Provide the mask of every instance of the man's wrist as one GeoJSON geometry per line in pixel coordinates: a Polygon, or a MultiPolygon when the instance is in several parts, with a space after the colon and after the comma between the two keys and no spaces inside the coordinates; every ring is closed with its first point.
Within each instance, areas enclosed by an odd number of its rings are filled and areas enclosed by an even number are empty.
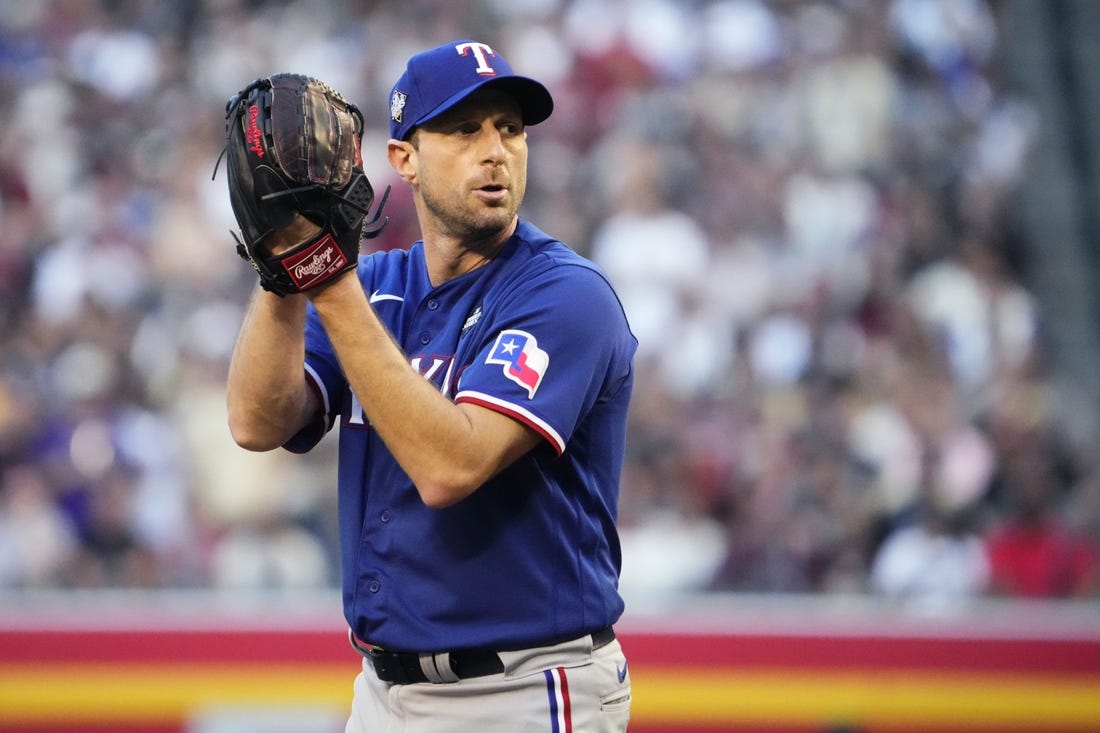
{"type": "Polygon", "coordinates": [[[366,297],[355,274],[355,268],[344,271],[318,286],[306,290],[301,293],[316,305],[322,305],[325,301],[359,296],[366,297]]]}

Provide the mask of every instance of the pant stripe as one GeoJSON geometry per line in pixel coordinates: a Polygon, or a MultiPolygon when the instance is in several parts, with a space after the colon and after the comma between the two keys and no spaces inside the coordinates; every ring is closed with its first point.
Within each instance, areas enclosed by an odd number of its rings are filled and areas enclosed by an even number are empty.
{"type": "Polygon", "coordinates": [[[552,670],[546,670],[544,674],[546,679],[551,720],[551,733],[572,733],[573,729],[571,715],[571,708],[567,677],[565,669],[560,667],[552,670]]]}

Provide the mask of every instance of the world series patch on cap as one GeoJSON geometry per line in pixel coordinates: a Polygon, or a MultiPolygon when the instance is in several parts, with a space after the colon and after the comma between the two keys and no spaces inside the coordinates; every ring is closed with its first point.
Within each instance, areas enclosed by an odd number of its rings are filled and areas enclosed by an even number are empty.
{"type": "Polygon", "coordinates": [[[393,139],[405,140],[413,128],[443,113],[480,88],[490,86],[501,89],[514,97],[520,106],[525,125],[534,125],[547,119],[553,111],[553,99],[546,87],[533,79],[515,74],[508,62],[487,44],[470,40],[460,40],[437,47],[413,56],[409,61],[405,71],[392,89],[390,97],[390,131],[393,139]]]}

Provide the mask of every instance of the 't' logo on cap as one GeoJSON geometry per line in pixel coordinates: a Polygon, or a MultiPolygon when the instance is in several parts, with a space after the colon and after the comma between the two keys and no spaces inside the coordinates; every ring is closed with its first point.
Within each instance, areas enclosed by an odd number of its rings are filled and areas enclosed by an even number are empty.
{"type": "Polygon", "coordinates": [[[487,57],[496,55],[488,44],[476,42],[467,42],[456,45],[455,49],[460,56],[466,56],[472,53],[479,63],[475,71],[480,75],[495,76],[496,72],[489,63],[487,57]]]}

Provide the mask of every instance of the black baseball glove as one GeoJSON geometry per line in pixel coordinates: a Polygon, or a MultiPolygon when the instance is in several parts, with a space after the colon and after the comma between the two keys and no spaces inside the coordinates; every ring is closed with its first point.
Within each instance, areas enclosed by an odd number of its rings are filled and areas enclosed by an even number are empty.
{"type": "Polygon", "coordinates": [[[241,233],[235,236],[238,253],[258,271],[262,287],[281,296],[314,288],[357,266],[361,239],[377,236],[387,222],[380,214],[390,191],[388,187],[369,221],[367,217],[374,202],[374,191],[362,168],[361,145],[364,118],[358,109],[321,81],[302,75],[282,73],[255,80],[228,101],[226,109],[226,156],[231,205],[241,233]],[[272,254],[265,237],[291,223],[299,213],[321,228],[314,237],[286,252],[272,254]]]}

